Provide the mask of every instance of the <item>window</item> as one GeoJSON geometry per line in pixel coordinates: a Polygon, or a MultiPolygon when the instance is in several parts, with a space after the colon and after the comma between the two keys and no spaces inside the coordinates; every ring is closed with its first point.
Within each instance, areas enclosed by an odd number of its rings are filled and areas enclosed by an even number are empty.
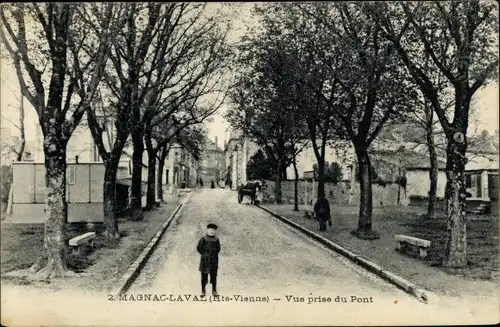
{"type": "Polygon", "coordinates": [[[351,175],[352,173],[350,168],[350,166],[348,170],[346,170],[346,178],[349,182],[351,179],[351,175]]]}
{"type": "Polygon", "coordinates": [[[470,175],[466,175],[465,178],[466,184],[466,188],[471,188],[472,186],[472,176],[470,175]]]}
{"type": "Polygon", "coordinates": [[[66,183],[69,185],[75,185],[76,166],[72,165],[67,167],[66,176],[66,183]]]}

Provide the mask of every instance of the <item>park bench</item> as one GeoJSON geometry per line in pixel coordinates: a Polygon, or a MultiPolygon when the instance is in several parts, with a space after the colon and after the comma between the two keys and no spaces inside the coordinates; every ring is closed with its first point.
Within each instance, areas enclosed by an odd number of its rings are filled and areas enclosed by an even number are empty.
{"type": "Polygon", "coordinates": [[[426,240],[414,237],[403,235],[395,235],[395,240],[398,241],[398,250],[403,253],[407,251],[409,247],[410,248],[418,248],[419,252],[419,257],[423,259],[427,257],[427,250],[431,245],[431,241],[426,240]]]}
{"type": "Polygon", "coordinates": [[[69,244],[73,249],[73,253],[80,254],[81,247],[85,245],[90,245],[91,248],[94,248],[94,240],[96,236],[96,232],[88,232],[86,233],[81,235],[73,238],[69,240],[69,244]]]}

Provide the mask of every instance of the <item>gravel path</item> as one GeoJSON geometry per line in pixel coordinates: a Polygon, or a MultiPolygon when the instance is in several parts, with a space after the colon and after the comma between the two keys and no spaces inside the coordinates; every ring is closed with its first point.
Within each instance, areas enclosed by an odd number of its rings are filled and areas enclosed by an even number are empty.
{"type": "Polygon", "coordinates": [[[409,296],[329,250],[322,248],[278,221],[260,209],[245,203],[237,204],[236,193],[219,189],[204,189],[194,194],[188,204],[170,228],[132,288],[131,293],[149,290],[160,290],[164,292],[176,294],[200,294],[200,285],[198,267],[199,255],[196,251],[197,240],[203,235],[207,222],[213,222],[219,225],[218,236],[221,242],[221,248],[218,279],[218,290],[221,295],[268,295],[286,301],[285,295],[308,297],[320,296],[335,298],[336,296],[345,297],[351,303],[351,295],[368,301],[371,296],[373,302],[402,300],[413,301],[409,296]]]}

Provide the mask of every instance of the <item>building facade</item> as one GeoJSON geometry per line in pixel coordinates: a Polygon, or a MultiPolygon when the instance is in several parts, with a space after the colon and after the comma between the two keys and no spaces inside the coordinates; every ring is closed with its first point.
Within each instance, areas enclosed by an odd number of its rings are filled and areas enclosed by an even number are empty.
{"type": "Polygon", "coordinates": [[[215,184],[218,183],[220,179],[224,179],[224,175],[225,157],[224,150],[218,146],[218,138],[219,137],[215,136],[215,143],[208,139],[205,140],[203,150],[201,154],[198,171],[199,177],[203,181],[204,185],[209,185],[213,180],[215,184]]]}
{"type": "Polygon", "coordinates": [[[247,182],[247,164],[251,156],[258,151],[259,147],[247,138],[243,137],[241,132],[231,132],[228,140],[225,145],[225,165],[226,185],[229,184],[232,190],[235,190],[241,185],[247,182]]]}
{"type": "Polygon", "coordinates": [[[170,191],[177,188],[190,188],[196,186],[198,178],[197,169],[198,171],[198,158],[197,158],[180,144],[178,143],[173,143],[170,147],[169,151],[165,160],[165,170],[163,173],[163,179],[162,183],[167,186],[170,191]]]}

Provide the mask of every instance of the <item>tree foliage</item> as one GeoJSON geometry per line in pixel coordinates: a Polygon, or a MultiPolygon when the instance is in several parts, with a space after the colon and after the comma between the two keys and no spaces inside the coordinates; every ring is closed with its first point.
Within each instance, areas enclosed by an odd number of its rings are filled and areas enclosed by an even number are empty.
{"type": "Polygon", "coordinates": [[[232,127],[243,132],[244,136],[251,139],[265,150],[267,155],[276,164],[276,198],[279,204],[281,200],[281,180],[284,170],[301,150],[303,146],[303,125],[297,114],[296,105],[293,93],[289,89],[289,78],[293,59],[287,52],[280,40],[269,38],[267,34],[256,33],[245,38],[239,47],[240,54],[236,64],[238,74],[230,94],[232,106],[226,114],[226,118],[232,127]]]}
{"type": "MultiPolygon", "coordinates": [[[[337,183],[342,181],[343,174],[342,172],[342,168],[337,162],[333,162],[330,164],[329,162],[325,162],[325,176],[324,178],[325,182],[330,183],[337,184],[337,183]]],[[[318,164],[313,164],[313,170],[315,174],[315,176],[318,176],[318,164]]]]}
{"type": "Polygon", "coordinates": [[[251,156],[247,165],[247,175],[249,180],[262,179],[271,180],[275,176],[276,172],[275,166],[272,160],[270,160],[266,154],[260,148],[257,152],[251,156]]]}

